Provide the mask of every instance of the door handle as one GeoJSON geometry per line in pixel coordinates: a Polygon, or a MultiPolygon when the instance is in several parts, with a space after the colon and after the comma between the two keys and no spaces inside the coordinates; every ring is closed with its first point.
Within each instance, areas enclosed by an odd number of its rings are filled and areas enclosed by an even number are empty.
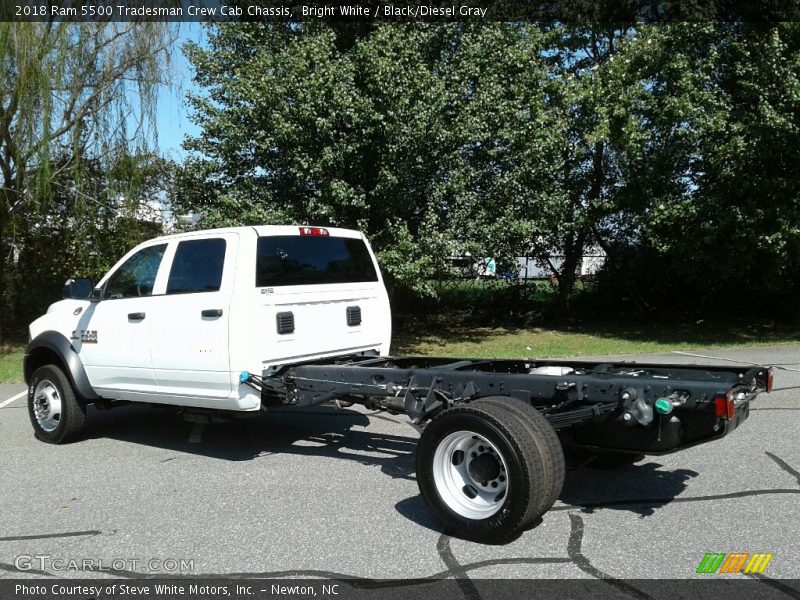
{"type": "Polygon", "coordinates": [[[221,309],[206,309],[201,312],[202,317],[221,317],[223,314],[223,310],[221,309]]]}
{"type": "Polygon", "coordinates": [[[137,312],[133,313],[128,313],[128,319],[131,320],[138,321],[143,320],[146,316],[144,312],[137,312]]]}

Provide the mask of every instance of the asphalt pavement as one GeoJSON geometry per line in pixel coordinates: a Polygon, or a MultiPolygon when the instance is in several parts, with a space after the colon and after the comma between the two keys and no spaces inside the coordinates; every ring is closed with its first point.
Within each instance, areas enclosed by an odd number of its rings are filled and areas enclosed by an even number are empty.
{"type": "MultiPolygon", "coordinates": [[[[86,439],[63,446],[44,445],[33,437],[24,396],[0,408],[0,578],[209,575],[240,577],[324,576],[411,579],[437,577],[512,578],[672,578],[709,577],[694,573],[706,552],[762,552],[774,554],[764,578],[800,578],[800,435],[800,345],[699,351],[704,357],[670,354],[626,356],[626,360],[718,364],[736,361],[776,365],[775,390],[754,401],[750,418],[729,437],[665,456],[646,458],[631,466],[613,470],[594,469],[590,464],[571,469],[557,504],[533,527],[509,545],[483,546],[446,536],[417,493],[413,456],[418,435],[405,418],[354,408],[317,407],[306,410],[281,410],[261,417],[205,426],[190,423],[164,410],[132,405],[108,411],[89,410],[86,439]]],[[[20,385],[1,385],[0,406],[25,388],[20,385]]]]}

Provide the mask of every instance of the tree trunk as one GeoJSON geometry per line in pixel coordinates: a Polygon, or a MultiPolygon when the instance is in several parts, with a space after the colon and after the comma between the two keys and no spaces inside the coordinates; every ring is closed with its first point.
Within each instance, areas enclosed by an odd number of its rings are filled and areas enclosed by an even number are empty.
{"type": "MultiPolygon", "coordinates": [[[[5,321],[5,300],[3,295],[0,295],[0,347],[4,346],[4,333],[5,329],[4,325],[5,321]]],[[[5,257],[0,262],[0,284],[0,289],[6,290],[6,287],[4,282],[5,278],[5,257]]],[[[0,244],[0,249],[3,249],[3,244],[0,244]]]]}
{"type": "Polygon", "coordinates": [[[577,270],[582,256],[587,235],[585,230],[580,232],[577,236],[571,236],[564,248],[565,252],[564,259],[558,278],[558,294],[557,305],[560,312],[565,313],[569,311],[571,307],[571,302],[577,278],[577,270]]]}
{"type": "MultiPolygon", "coordinates": [[[[591,230],[591,223],[581,227],[578,233],[569,235],[564,246],[564,262],[559,276],[558,307],[561,312],[569,311],[572,297],[577,279],[577,270],[584,251],[585,245],[591,230]]],[[[605,143],[599,140],[594,146],[592,157],[592,183],[588,192],[589,206],[586,211],[591,214],[592,205],[598,202],[601,197],[605,176],[604,163],[605,143]]]]}
{"type": "Polygon", "coordinates": [[[4,177],[2,185],[4,189],[0,192],[0,347],[5,343],[5,327],[7,319],[7,313],[6,294],[7,290],[6,273],[6,264],[9,259],[9,255],[10,247],[7,247],[7,224],[9,221],[9,210],[12,205],[13,198],[8,189],[8,183],[4,177]]]}

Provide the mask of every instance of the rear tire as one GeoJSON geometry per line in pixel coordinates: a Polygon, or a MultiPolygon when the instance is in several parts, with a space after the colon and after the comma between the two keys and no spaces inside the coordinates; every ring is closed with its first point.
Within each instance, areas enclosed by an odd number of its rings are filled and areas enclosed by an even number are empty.
{"type": "Polygon", "coordinates": [[[542,514],[550,509],[558,498],[563,487],[566,470],[566,464],[563,449],[558,435],[552,426],[542,414],[534,406],[516,398],[501,396],[495,396],[481,399],[472,403],[473,406],[488,404],[501,407],[519,418],[527,428],[529,434],[536,444],[542,457],[545,474],[545,492],[544,503],[539,509],[542,514]]]}
{"type": "Polygon", "coordinates": [[[547,503],[552,491],[548,480],[550,469],[543,464],[550,458],[539,449],[543,445],[536,441],[537,436],[523,419],[499,404],[478,402],[445,410],[430,422],[421,435],[416,455],[416,467],[418,483],[422,495],[434,513],[445,525],[449,533],[473,541],[485,543],[503,543],[511,540],[532,523],[549,507],[547,503]]]}
{"type": "Polygon", "coordinates": [[[44,442],[56,444],[66,443],[75,439],[83,432],[85,421],[85,407],[78,399],[68,379],[61,369],[54,365],[45,365],[35,370],[31,378],[28,393],[28,404],[29,414],[36,438],[44,442]]]}

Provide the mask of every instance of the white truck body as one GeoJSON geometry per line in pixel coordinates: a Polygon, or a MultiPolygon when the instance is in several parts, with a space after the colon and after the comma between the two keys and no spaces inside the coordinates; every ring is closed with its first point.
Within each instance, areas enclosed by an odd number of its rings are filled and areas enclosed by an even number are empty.
{"type": "Polygon", "coordinates": [[[258,392],[239,381],[241,371],[256,373],[281,365],[346,354],[373,353],[388,355],[391,335],[391,314],[387,295],[373,251],[361,233],[346,229],[286,226],[255,226],[198,231],[160,237],[140,244],[119,260],[96,286],[93,300],[66,299],[52,304],[47,313],[30,324],[31,339],[48,330],[60,333],[71,342],[97,395],[103,398],[227,410],[256,411],[262,405],[258,392]],[[294,330],[279,334],[276,324],[278,314],[292,313],[294,330]],[[348,307],[358,307],[360,322],[351,322],[348,307]]]}

